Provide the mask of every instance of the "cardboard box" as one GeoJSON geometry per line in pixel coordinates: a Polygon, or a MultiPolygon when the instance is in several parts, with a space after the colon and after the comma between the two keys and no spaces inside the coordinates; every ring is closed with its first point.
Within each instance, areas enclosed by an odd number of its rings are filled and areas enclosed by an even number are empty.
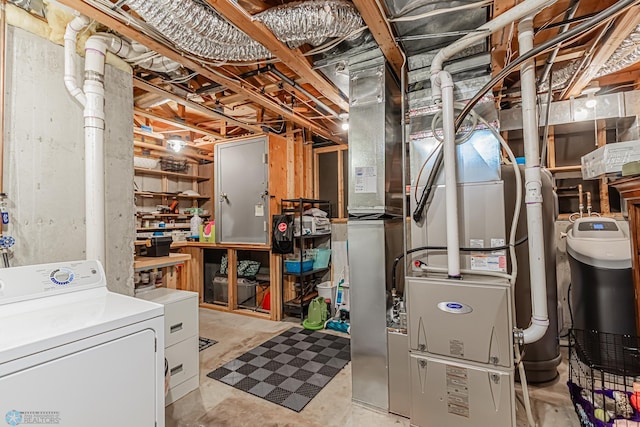
{"type": "Polygon", "coordinates": [[[581,157],[582,171],[583,180],[598,179],[610,174],[617,174],[621,172],[623,164],[634,161],[640,160],[640,140],[607,144],[581,157]]]}

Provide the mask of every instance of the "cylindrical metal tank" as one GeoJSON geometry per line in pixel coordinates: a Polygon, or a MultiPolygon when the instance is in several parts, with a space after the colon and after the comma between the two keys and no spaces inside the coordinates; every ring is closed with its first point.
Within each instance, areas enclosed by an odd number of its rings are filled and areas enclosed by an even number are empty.
{"type": "MultiPolygon", "coordinates": [[[[561,361],[558,332],[558,311],[556,265],[555,219],[557,215],[557,198],[553,189],[551,174],[544,170],[542,174],[543,214],[543,228],[544,232],[547,300],[549,319],[549,327],[542,339],[526,346],[526,351],[523,359],[528,382],[538,383],[550,381],[558,376],[557,367],[561,361]]],[[[531,307],[528,241],[516,247],[516,255],[518,263],[518,275],[515,287],[516,323],[519,328],[526,328],[529,324],[531,317],[531,307]]],[[[508,232],[513,216],[515,200],[515,174],[512,166],[502,166],[502,178],[504,182],[505,206],[505,215],[508,232]]],[[[526,220],[526,210],[523,196],[516,235],[518,239],[526,235],[527,231],[526,220]]],[[[524,189],[524,167],[520,165],[520,170],[524,189]]]]}
{"type": "Polygon", "coordinates": [[[624,335],[637,335],[636,321],[635,297],[631,266],[631,252],[629,239],[612,218],[587,217],[576,220],[567,233],[567,249],[571,272],[571,296],[573,319],[573,328],[577,329],[624,335]]]}

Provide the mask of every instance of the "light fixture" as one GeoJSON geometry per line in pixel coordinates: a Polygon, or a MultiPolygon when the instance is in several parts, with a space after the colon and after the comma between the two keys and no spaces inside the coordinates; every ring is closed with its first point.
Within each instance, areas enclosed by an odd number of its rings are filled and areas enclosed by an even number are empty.
{"type": "Polygon", "coordinates": [[[341,121],[342,121],[341,125],[341,129],[345,131],[347,131],[349,128],[349,114],[347,113],[342,113],[338,116],[341,121]]]}
{"type": "Polygon", "coordinates": [[[167,146],[171,148],[173,151],[178,152],[186,145],[186,142],[180,136],[176,135],[171,135],[167,140],[167,146]]]}
{"type": "Polygon", "coordinates": [[[597,100],[595,99],[595,95],[600,89],[597,82],[592,82],[586,87],[582,90],[581,95],[586,95],[587,99],[584,105],[588,108],[594,108],[597,104],[597,100]]]}

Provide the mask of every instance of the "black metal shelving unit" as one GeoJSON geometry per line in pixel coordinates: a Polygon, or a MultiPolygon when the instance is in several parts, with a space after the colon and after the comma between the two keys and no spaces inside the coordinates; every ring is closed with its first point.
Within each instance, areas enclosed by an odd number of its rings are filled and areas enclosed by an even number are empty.
{"type": "Polygon", "coordinates": [[[295,249],[298,251],[299,273],[290,272],[286,272],[284,262],[284,256],[282,259],[282,274],[281,283],[284,287],[284,276],[293,277],[300,285],[296,292],[296,298],[288,301],[283,301],[283,313],[296,314],[300,316],[301,322],[304,318],[304,311],[311,301],[317,294],[314,289],[315,283],[318,279],[322,275],[330,271],[330,264],[327,268],[314,269],[307,271],[302,270],[305,249],[317,248],[316,243],[322,239],[328,241],[328,248],[331,249],[331,232],[326,233],[306,234],[303,233],[303,213],[307,210],[313,208],[317,208],[326,212],[329,218],[331,217],[331,202],[326,200],[299,198],[295,199],[283,199],[281,213],[292,215],[300,220],[299,234],[294,236],[295,249]]]}

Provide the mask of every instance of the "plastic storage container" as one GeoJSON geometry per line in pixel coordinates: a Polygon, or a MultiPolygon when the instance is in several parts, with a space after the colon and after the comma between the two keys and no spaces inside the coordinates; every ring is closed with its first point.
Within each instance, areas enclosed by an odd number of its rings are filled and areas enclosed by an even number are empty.
{"type": "Polygon", "coordinates": [[[314,263],[313,264],[313,269],[323,269],[328,267],[331,254],[331,249],[325,248],[316,248],[315,251],[314,263]]]}
{"type": "Polygon", "coordinates": [[[288,273],[298,273],[310,271],[313,269],[314,262],[313,258],[308,260],[304,260],[301,264],[300,260],[285,260],[285,271],[288,273]],[[300,270],[302,267],[302,271],[300,270]]]}

